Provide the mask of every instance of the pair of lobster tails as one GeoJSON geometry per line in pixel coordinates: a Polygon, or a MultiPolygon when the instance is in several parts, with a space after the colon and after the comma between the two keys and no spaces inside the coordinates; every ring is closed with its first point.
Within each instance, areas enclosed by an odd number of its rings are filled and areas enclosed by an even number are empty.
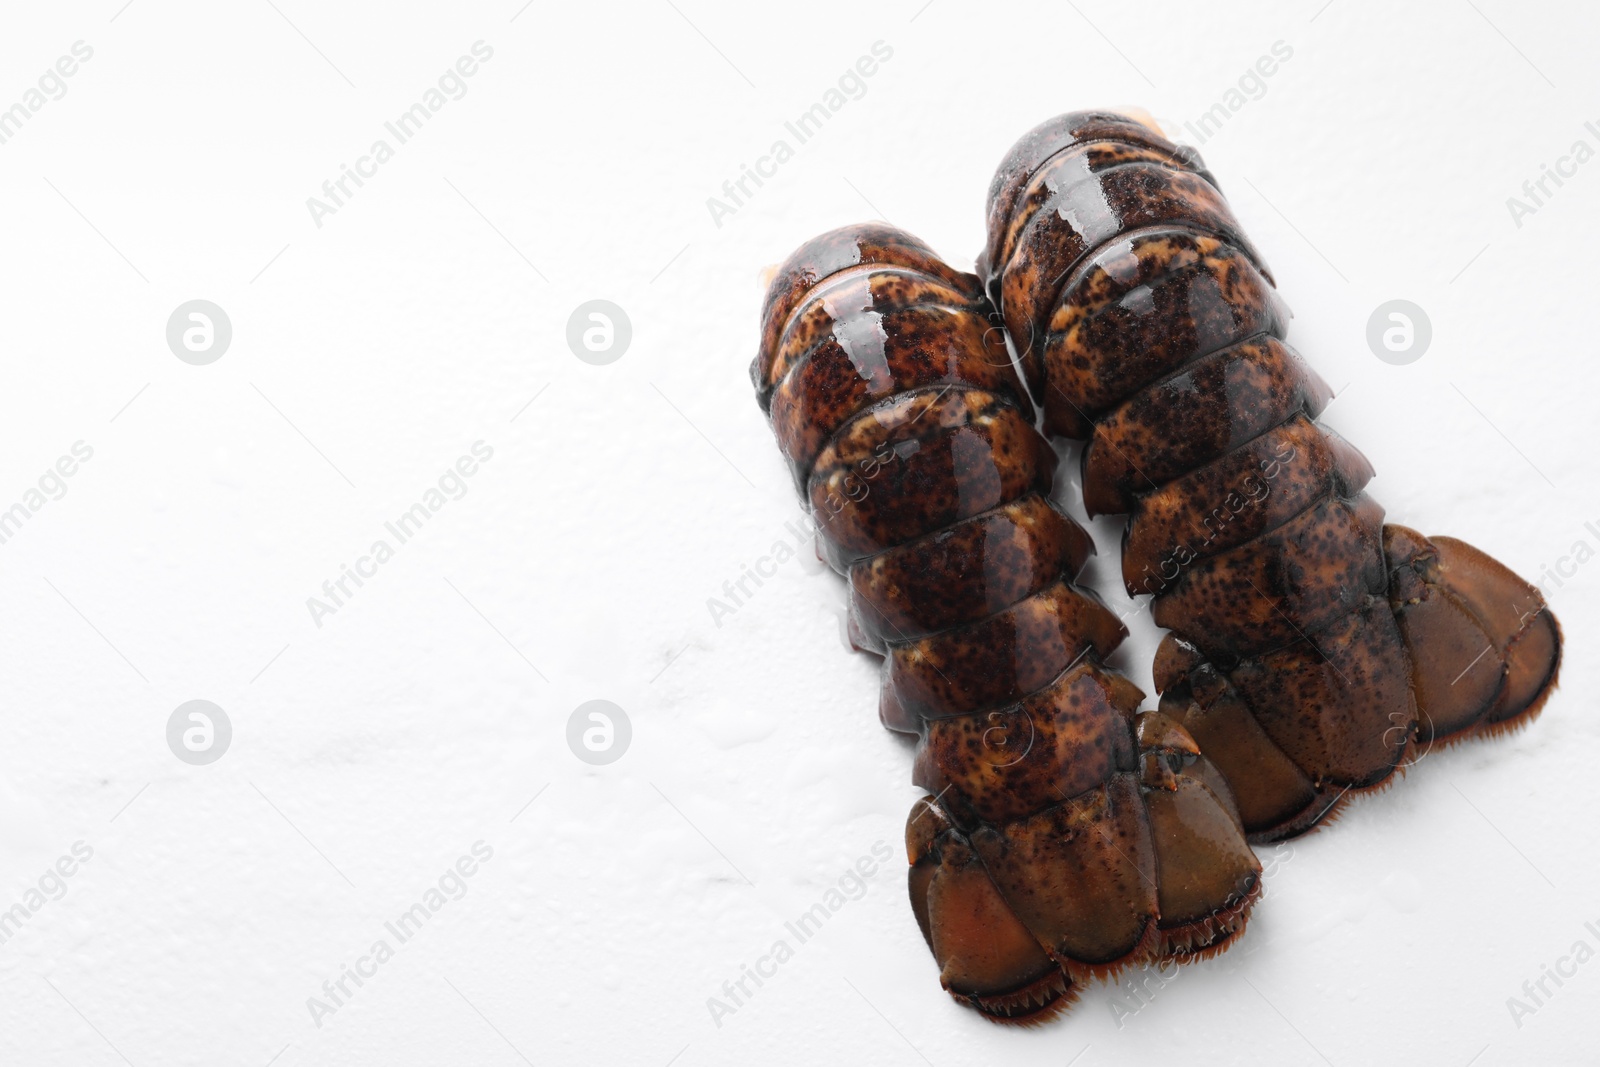
{"type": "Polygon", "coordinates": [[[1089,112],[1059,116],[1028,133],[1004,159],[989,192],[988,241],[975,275],[953,270],[916,238],[883,224],[849,226],[808,241],[780,267],[767,292],[753,380],[793,476],[817,523],[819,554],[848,579],[853,642],[884,659],[879,715],[887,728],[918,737],[913,780],[930,794],[916,803],[906,825],[912,907],[950,993],[997,1021],[1033,1021],[1068,1005],[1086,981],[1138,963],[1218,952],[1240,933],[1260,890],[1260,866],[1248,843],[1291,837],[1323,821],[1350,792],[1381,786],[1417,746],[1516,727],[1534,716],[1556,681],[1560,631],[1536,590],[1471,545],[1390,525],[1364,488],[1374,472],[1361,453],[1315,421],[1332,394],[1284,341],[1289,314],[1216,184],[1194,155],[1124,114],[1089,112]],[[1057,456],[1045,434],[1083,442],[1083,502],[1089,514],[1128,514],[1121,562],[1128,593],[1152,595],[1154,620],[1170,630],[1153,665],[1161,709],[1139,712],[1145,694],[1104,662],[1127,631],[1093,592],[1073,584],[1094,546],[1050,497],[1057,456]]]}

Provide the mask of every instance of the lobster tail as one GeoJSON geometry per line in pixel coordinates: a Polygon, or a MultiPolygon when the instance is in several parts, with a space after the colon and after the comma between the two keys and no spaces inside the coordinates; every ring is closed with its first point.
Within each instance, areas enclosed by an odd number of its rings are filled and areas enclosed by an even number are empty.
{"type": "Polygon", "coordinates": [[[1231,784],[1251,840],[1273,840],[1304,831],[1328,815],[1347,792],[1380,786],[1418,745],[1510,728],[1534,716],[1557,679],[1560,631],[1537,591],[1476,548],[1383,523],[1383,510],[1363,490],[1374,472],[1360,452],[1315,422],[1331,392],[1284,341],[1289,317],[1262,258],[1243,235],[1217,185],[1192,153],[1124,115],[1088,112],[1059,116],[1026,135],[1002,164],[991,187],[988,244],[980,263],[987,291],[999,300],[1048,431],[1083,441],[1083,494],[1089,513],[1127,513],[1122,573],[1129,595],[1152,594],[1154,621],[1172,631],[1157,657],[1156,678],[1163,711],[1185,726],[1231,784]]]}
{"type": "Polygon", "coordinates": [[[1088,535],[1048,499],[1057,456],[1034,425],[1036,413],[978,278],[949,269],[916,239],[886,226],[862,224],[809,241],[780,267],[768,291],[753,378],[797,485],[814,514],[821,555],[850,580],[852,634],[858,646],[885,658],[880,715],[887,727],[919,737],[914,780],[931,794],[914,807],[906,828],[912,905],[950,992],[993,1019],[1027,1022],[1067,1006],[1084,980],[1160,954],[1184,955],[1220,948],[1242,928],[1261,874],[1223,779],[1179,724],[1160,714],[1135,714],[1144,694],[1102,662],[1127,634],[1117,617],[1072,581],[1094,548],[1088,535]]]}

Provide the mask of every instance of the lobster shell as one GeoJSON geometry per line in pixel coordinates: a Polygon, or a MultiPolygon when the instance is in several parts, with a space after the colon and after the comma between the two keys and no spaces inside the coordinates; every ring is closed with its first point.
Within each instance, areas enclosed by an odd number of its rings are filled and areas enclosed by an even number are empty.
{"type": "Polygon", "coordinates": [[[1137,713],[1144,694],[1103,662],[1127,634],[1119,619],[1073,580],[1094,548],[1087,534],[1049,499],[1057,455],[1035,427],[1035,409],[1007,351],[1004,333],[978,277],[951,269],[917,239],[888,226],[859,224],[808,241],[779,268],[768,289],[752,379],[801,494],[815,517],[819,554],[849,580],[851,633],[858,647],[884,657],[880,717],[887,727],[919,738],[913,778],[930,794],[916,803],[906,825],[911,903],[947,990],[993,1020],[1033,1022],[1069,1005],[1084,981],[1139,962],[1218,951],[1238,935],[1260,890],[1260,873],[1224,779],[1181,725],[1159,712],[1137,713]]]}
{"type": "Polygon", "coordinates": [[[1088,512],[1129,515],[1121,556],[1128,594],[1152,594],[1154,621],[1170,630],[1154,664],[1162,711],[1186,727],[1229,782],[1252,842],[1290,838],[1329,817],[1350,792],[1377,788],[1428,745],[1516,728],[1532,720],[1557,682],[1561,632],[1538,590],[1468,543],[1384,523],[1383,509],[1363,489],[1374,472],[1362,454],[1315,421],[1332,394],[1285,342],[1289,314],[1260,255],[1246,239],[1214,179],[1196,157],[1142,122],[1111,112],[1078,112],[1051,119],[1024,136],[1003,160],[989,191],[988,242],[978,267],[1014,341],[1048,433],[1087,442],[1082,453],[1083,497],[1088,512]]]}

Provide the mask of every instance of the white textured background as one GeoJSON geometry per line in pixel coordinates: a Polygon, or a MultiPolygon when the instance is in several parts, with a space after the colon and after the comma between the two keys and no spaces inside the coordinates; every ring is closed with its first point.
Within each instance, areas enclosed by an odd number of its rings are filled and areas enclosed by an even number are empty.
{"type": "MultiPolygon", "coordinates": [[[[1600,148],[1595,14],[1586,4],[1348,0],[1229,4],[1225,16],[1189,4],[715,3],[310,4],[302,0],[101,0],[9,8],[0,37],[0,108],[82,39],[94,56],[1,147],[0,508],[11,506],[79,439],[94,455],[0,550],[0,910],[15,904],[77,840],[94,855],[0,950],[0,1064],[707,1064],[1520,1063],[1592,1062],[1600,962],[1586,961],[1533,1013],[1514,1019],[1506,1001],[1583,941],[1600,950],[1594,797],[1596,564],[1571,557],[1576,541],[1600,550],[1594,426],[1598,161],[1587,163],[1518,227],[1505,202],[1580,139],[1600,148]],[[996,1029],[945,997],[906,903],[898,840],[911,799],[909,748],[878,727],[874,662],[840,646],[841,582],[792,561],[719,628],[705,603],[784,534],[799,509],[744,373],[756,340],[761,270],[821,229],[882,215],[966,266],[980,247],[988,175],[1014,138],[1054,112],[1141,103],[1172,126],[1199,120],[1277,40],[1294,54],[1202,148],[1297,314],[1292,340],[1340,393],[1325,418],[1375,462],[1374,492],[1399,522],[1472,540],[1530,577],[1560,565],[1574,574],[1550,590],[1569,642],[1563,688],[1530,731],[1429,757],[1403,781],[1278,855],[1246,940],[1224,958],[1185,969],[1140,1009],[1129,987],[1094,986],[1070,1015],[1038,1030],[996,1029]],[[319,629],[305,604],[478,439],[495,450],[468,488],[319,629]],[[466,88],[319,229],[305,205],[479,39],[495,50],[466,88]],[[314,1026],[306,1004],[479,839],[494,858],[336,1013],[314,1026]],[[896,857],[751,999],[716,1026],[706,1005],[880,839],[896,857]],[[865,89],[720,227],[705,205],[880,40],[894,51],[865,89]],[[232,318],[233,346],[212,366],[182,364],[165,346],[166,317],[193,297],[216,301],[232,318]],[[195,697],[217,702],[233,720],[233,746],[209,767],[180,763],[163,738],[173,708],[195,697]],[[1380,363],[1363,340],[1369,313],[1401,296],[1431,315],[1433,347],[1410,367],[1380,363]],[[594,769],[567,750],[567,716],[595,697],[625,708],[635,736],[621,760],[594,769]],[[572,309],[600,297],[627,310],[634,341],[611,366],[580,363],[563,340],[572,309]]],[[[1120,663],[1146,686],[1155,633],[1142,614],[1120,663]]],[[[1117,532],[1107,523],[1092,578],[1109,591],[1117,532]]]]}

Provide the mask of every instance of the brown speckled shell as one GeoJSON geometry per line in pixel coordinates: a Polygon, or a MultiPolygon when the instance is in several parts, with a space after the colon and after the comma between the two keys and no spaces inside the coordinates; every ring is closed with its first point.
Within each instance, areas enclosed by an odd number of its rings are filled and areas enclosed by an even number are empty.
{"type": "Polygon", "coordinates": [[[1420,745],[1528,722],[1556,682],[1560,632],[1537,590],[1470,545],[1384,524],[1382,510],[1363,490],[1373,471],[1356,449],[1314,423],[1331,393],[1284,342],[1289,318],[1260,256],[1245,239],[1219,189],[1191,150],[1177,148],[1147,125],[1106,113],[1077,113],[1050,120],[1025,136],[1003,162],[990,189],[989,243],[979,268],[1020,351],[1048,432],[1086,441],[1082,488],[1089,513],[1128,513],[1122,576],[1130,594],[1152,594],[1154,621],[1171,629],[1155,663],[1162,711],[1185,726],[1230,783],[1253,840],[1288,837],[1316,825],[1348,791],[1378,786],[1420,745]]]}
{"type": "Polygon", "coordinates": [[[1259,870],[1224,782],[1182,727],[1157,714],[1137,715],[1140,691],[1102,663],[1127,632],[1100,600],[1071,582],[1094,548],[1088,536],[1048,499],[1057,456],[1034,425],[1034,408],[1006,350],[1004,334],[975,277],[950,270],[915,239],[883,226],[845,228],[808,242],[778,269],[763,310],[762,345],[751,372],[783,453],[815,518],[821,556],[849,578],[853,639],[885,659],[879,714],[887,727],[919,737],[914,780],[933,795],[914,807],[907,828],[912,905],[949,991],[993,1019],[1030,1020],[1069,1004],[1084,978],[1152,958],[1219,949],[1238,933],[1259,890],[1259,870]]]}

